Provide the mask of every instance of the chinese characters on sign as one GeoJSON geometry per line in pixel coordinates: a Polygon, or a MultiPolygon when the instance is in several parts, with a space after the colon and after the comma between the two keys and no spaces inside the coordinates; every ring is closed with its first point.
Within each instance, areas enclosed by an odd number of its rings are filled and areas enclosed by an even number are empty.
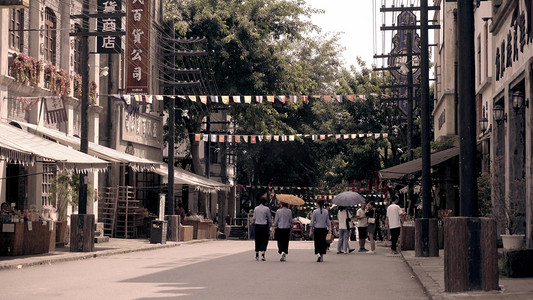
{"type": "Polygon", "coordinates": [[[496,81],[498,81],[504,77],[506,68],[512,67],[513,63],[519,59],[519,53],[524,53],[524,47],[530,43],[532,38],[527,31],[526,22],[527,18],[524,12],[522,13],[512,20],[509,30],[502,40],[500,46],[496,48],[495,57],[495,69],[496,81]]]}
{"type": "Polygon", "coordinates": [[[150,0],[128,0],[127,17],[127,48],[125,56],[127,61],[126,78],[126,92],[134,94],[145,94],[149,93],[149,76],[150,54],[149,41],[150,37],[149,32],[149,26],[151,22],[150,17],[150,0]]]}
{"type": "MultiPolygon", "coordinates": [[[[97,20],[97,28],[98,32],[116,32],[122,30],[122,22],[121,17],[115,16],[111,17],[105,16],[115,13],[121,12],[122,8],[122,0],[98,0],[98,13],[102,15],[97,20]]],[[[97,36],[97,53],[121,53],[122,49],[122,40],[121,36],[97,36]]]]}
{"type": "Polygon", "coordinates": [[[122,138],[123,140],[145,145],[161,145],[162,130],[161,132],[162,125],[161,121],[154,118],[150,116],[145,116],[137,115],[123,114],[122,123],[122,138]]]}

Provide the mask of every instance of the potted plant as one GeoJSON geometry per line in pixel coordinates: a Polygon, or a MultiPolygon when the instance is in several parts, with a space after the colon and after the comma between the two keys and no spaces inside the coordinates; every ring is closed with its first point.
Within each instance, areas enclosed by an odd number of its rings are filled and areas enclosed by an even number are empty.
{"type": "MultiPolygon", "coordinates": [[[[525,229],[525,199],[516,197],[507,196],[499,202],[500,211],[497,217],[498,221],[503,221],[505,225],[506,233],[501,235],[504,249],[520,249],[523,245],[525,236],[523,233],[525,229]]],[[[520,179],[518,180],[513,180],[510,191],[519,191],[525,188],[525,179],[520,179]]]]}
{"type": "MultiPolygon", "coordinates": [[[[57,218],[56,243],[64,245],[68,242],[67,235],[67,228],[68,226],[67,221],[69,216],[68,213],[68,209],[69,205],[78,205],[79,189],[79,178],[78,174],[73,173],[66,171],[60,171],[52,178],[50,186],[50,198],[57,212],[57,218]]],[[[92,199],[93,190],[89,185],[87,199],[92,199]]]]}

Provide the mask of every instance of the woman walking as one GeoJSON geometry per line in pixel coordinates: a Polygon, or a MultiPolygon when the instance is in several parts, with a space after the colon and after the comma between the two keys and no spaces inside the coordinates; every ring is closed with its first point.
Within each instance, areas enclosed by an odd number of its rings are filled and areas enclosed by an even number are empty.
{"type": "Polygon", "coordinates": [[[314,241],[314,247],[315,255],[317,255],[317,262],[323,262],[323,255],[326,254],[327,245],[326,238],[328,231],[331,227],[331,223],[329,217],[329,213],[324,207],[324,200],[317,201],[318,207],[313,211],[310,225],[313,229],[314,241]]]}
{"type": "Polygon", "coordinates": [[[288,253],[288,248],[291,231],[292,215],[292,211],[288,208],[288,204],[280,201],[280,207],[277,211],[274,219],[275,235],[277,242],[278,248],[278,252],[281,256],[280,261],[286,261],[286,256],[288,253]]]}
{"type": "Polygon", "coordinates": [[[255,256],[256,260],[259,260],[259,252],[261,252],[261,257],[262,261],[265,261],[265,254],[267,247],[269,239],[270,233],[270,225],[272,221],[271,215],[270,208],[266,205],[268,201],[266,196],[261,196],[259,200],[260,204],[254,209],[254,213],[253,218],[255,225],[255,250],[256,254],[255,256]]]}

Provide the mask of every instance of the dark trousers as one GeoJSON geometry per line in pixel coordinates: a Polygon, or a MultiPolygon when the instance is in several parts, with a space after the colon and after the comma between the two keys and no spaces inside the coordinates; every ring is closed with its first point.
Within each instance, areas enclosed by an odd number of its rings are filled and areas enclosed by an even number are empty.
{"type": "Polygon", "coordinates": [[[288,250],[290,235],[290,228],[276,228],[276,230],[275,234],[277,242],[278,248],[278,253],[280,253],[284,252],[288,255],[288,250]]]}
{"type": "Polygon", "coordinates": [[[397,244],[400,233],[400,227],[396,227],[398,228],[392,228],[390,229],[391,237],[391,250],[395,252],[397,251],[397,244]]]}
{"type": "Polygon", "coordinates": [[[313,233],[314,237],[314,242],[315,254],[326,254],[326,249],[327,251],[328,244],[326,241],[326,236],[328,232],[327,228],[315,228],[313,233]]]}
{"type": "Polygon", "coordinates": [[[266,251],[269,239],[270,234],[270,230],[269,225],[267,225],[255,224],[255,251],[266,251]]]}

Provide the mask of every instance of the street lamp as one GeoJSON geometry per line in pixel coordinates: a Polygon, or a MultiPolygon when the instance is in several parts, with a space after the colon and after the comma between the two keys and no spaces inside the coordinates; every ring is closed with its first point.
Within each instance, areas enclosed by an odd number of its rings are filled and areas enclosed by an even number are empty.
{"type": "Polygon", "coordinates": [[[488,126],[488,119],[485,117],[484,117],[479,120],[480,126],[481,131],[484,132],[487,130],[488,126]]]}
{"type": "Polygon", "coordinates": [[[519,91],[515,91],[512,95],[512,105],[513,109],[517,112],[525,106],[526,107],[530,106],[529,105],[528,100],[525,100],[524,102],[524,95],[523,93],[519,91]]]}
{"type": "Polygon", "coordinates": [[[503,121],[507,121],[507,116],[505,112],[504,113],[504,108],[500,105],[495,105],[493,109],[493,116],[495,121],[499,124],[503,121]]]}

